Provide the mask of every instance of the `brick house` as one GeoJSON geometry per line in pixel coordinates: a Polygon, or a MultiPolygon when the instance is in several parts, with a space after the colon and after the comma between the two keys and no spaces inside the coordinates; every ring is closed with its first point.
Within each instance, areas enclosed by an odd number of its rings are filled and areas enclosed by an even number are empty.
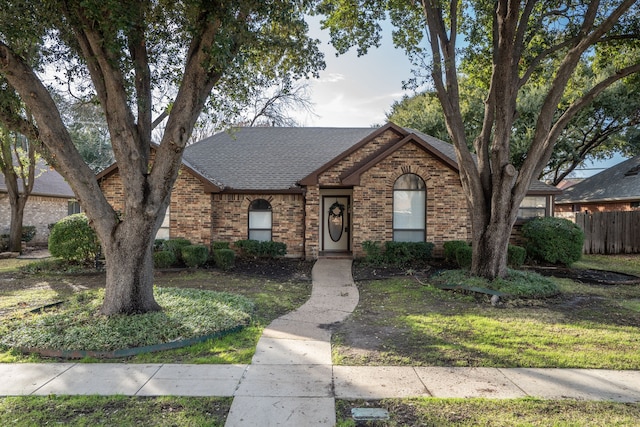
{"type": "MultiPolygon", "coordinates": [[[[23,225],[36,227],[36,235],[30,244],[47,245],[49,232],[49,225],[54,223],[71,214],[80,212],[80,207],[71,188],[62,176],[43,162],[39,161],[36,167],[34,186],[25,206],[23,221],[23,225]]],[[[9,233],[11,211],[4,175],[0,172],[0,234],[9,233]]],[[[18,180],[19,186],[23,184],[18,180]]]]}
{"type": "MultiPolygon", "coordinates": [[[[436,255],[441,254],[443,241],[456,239],[469,240],[471,231],[466,201],[462,190],[453,146],[430,136],[390,123],[378,128],[243,128],[217,134],[187,147],[160,237],[185,237],[196,243],[208,244],[214,241],[232,242],[243,239],[272,240],[286,243],[288,256],[314,259],[323,254],[342,253],[362,256],[362,241],[426,241],[435,243],[436,255]]],[[[552,215],[553,199],[558,189],[535,181],[523,205],[522,216],[552,215]]],[[[97,175],[101,185],[116,208],[121,190],[116,165],[97,175]]]]}
{"type": "Polygon", "coordinates": [[[640,156],[636,156],[609,168],[578,183],[564,190],[563,194],[557,197],[555,201],[555,207],[556,215],[574,220],[576,212],[586,212],[590,213],[612,211],[627,211],[640,210],[640,156]]]}

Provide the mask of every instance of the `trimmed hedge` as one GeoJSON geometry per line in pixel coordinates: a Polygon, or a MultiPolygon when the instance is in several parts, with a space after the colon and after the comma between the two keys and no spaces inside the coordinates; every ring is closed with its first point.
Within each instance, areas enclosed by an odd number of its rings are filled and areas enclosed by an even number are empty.
{"type": "Polygon", "coordinates": [[[510,267],[515,268],[519,268],[524,264],[526,257],[526,249],[523,247],[515,245],[509,245],[507,255],[507,262],[510,267]]]}
{"type": "Polygon", "coordinates": [[[174,265],[177,261],[174,253],[170,251],[157,251],[159,252],[154,252],[153,257],[154,268],[168,268],[174,265]]]}
{"type": "Polygon", "coordinates": [[[387,264],[402,267],[416,263],[423,263],[431,258],[434,244],[429,242],[397,242],[389,241],[384,243],[384,251],[380,242],[376,241],[362,241],[362,247],[365,253],[364,263],[374,266],[379,266],[387,264]]]}
{"type": "Polygon", "coordinates": [[[225,271],[232,269],[235,265],[235,252],[230,249],[215,249],[213,252],[213,256],[215,264],[221,269],[225,271]]]}
{"type": "Polygon", "coordinates": [[[473,252],[472,247],[467,244],[458,246],[455,252],[455,258],[456,262],[460,268],[465,269],[470,269],[472,264],[472,254],[473,252]]]}
{"type": "Polygon", "coordinates": [[[523,236],[527,239],[526,248],[527,253],[533,258],[539,261],[557,264],[569,265],[581,259],[584,240],[584,233],[576,224],[566,219],[553,217],[546,217],[533,219],[525,224],[522,229],[523,236]]]}
{"type": "Polygon", "coordinates": [[[469,243],[463,240],[454,240],[450,241],[447,241],[443,243],[445,262],[456,262],[456,254],[458,249],[462,247],[469,247],[469,243]]]}
{"type": "Polygon", "coordinates": [[[273,258],[280,257],[287,254],[286,243],[270,241],[246,240],[235,241],[234,246],[239,249],[242,255],[247,256],[273,258]]]}
{"type": "Polygon", "coordinates": [[[430,258],[435,244],[428,242],[395,242],[389,241],[385,243],[384,259],[390,264],[403,267],[410,264],[424,262],[430,258]]]}
{"type": "Polygon", "coordinates": [[[363,251],[365,252],[365,257],[364,262],[369,265],[376,266],[382,265],[385,262],[380,242],[378,241],[363,241],[362,244],[363,251]]]}
{"type": "Polygon", "coordinates": [[[209,250],[207,246],[203,245],[189,245],[181,247],[181,252],[182,258],[185,264],[189,267],[198,267],[202,266],[207,262],[209,255],[209,250]]]}
{"type": "Polygon", "coordinates": [[[62,258],[68,261],[82,262],[87,263],[93,261],[100,252],[100,245],[95,231],[90,227],[88,219],[84,213],[79,213],[64,218],[55,224],[52,229],[49,237],[48,248],[52,256],[62,258]]]}
{"type": "Polygon", "coordinates": [[[176,258],[177,262],[184,262],[184,259],[182,257],[182,249],[183,247],[191,245],[191,243],[188,239],[180,238],[165,240],[162,244],[161,250],[173,252],[176,258]]]}

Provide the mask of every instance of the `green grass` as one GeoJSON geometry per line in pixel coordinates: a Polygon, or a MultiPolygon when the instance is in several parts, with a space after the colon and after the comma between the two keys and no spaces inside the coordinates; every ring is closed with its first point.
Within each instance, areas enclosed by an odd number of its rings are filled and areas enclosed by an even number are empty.
{"type": "Polygon", "coordinates": [[[115,396],[48,396],[46,397],[10,397],[0,398],[0,426],[21,426],[25,427],[51,425],[78,426],[198,426],[223,426],[231,403],[231,398],[187,397],[164,397],[150,398],[115,396]]]}
{"type": "Polygon", "coordinates": [[[591,269],[611,271],[640,276],[640,254],[599,255],[589,254],[584,254],[581,260],[574,263],[571,267],[574,268],[591,269]]]}
{"type": "Polygon", "coordinates": [[[14,258],[8,259],[0,259],[0,273],[14,272],[18,271],[22,268],[36,261],[33,260],[19,259],[14,258]]]}
{"type": "Polygon", "coordinates": [[[333,358],[335,364],[352,365],[471,366],[482,367],[528,367],[640,369],[640,314],[638,310],[637,287],[625,285],[615,286],[593,286],[575,283],[567,279],[556,281],[563,297],[551,299],[508,300],[498,307],[492,307],[486,295],[473,295],[455,291],[445,291],[422,285],[408,279],[390,279],[359,284],[360,302],[354,314],[337,330],[333,340],[333,358]],[[357,337],[371,337],[375,344],[368,349],[362,350],[357,337]]]}
{"type": "Polygon", "coordinates": [[[636,426],[640,424],[640,403],[619,403],[566,400],[516,399],[499,400],[479,399],[443,399],[425,398],[421,399],[387,399],[380,401],[350,401],[336,400],[337,427],[356,427],[355,422],[351,418],[351,407],[379,407],[389,410],[390,420],[361,425],[369,425],[378,427],[415,426],[454,426],[459,427],[484,426],[489,427],[538,426],[542,427],[553,426],[561,427],[610,426],[636,426]]]}
{"type": "Polygon", "coordinates": [[[435,284],[460,285],[493,290],[520,297],[544,297],[556,295],[559,292],[557,284],[551,279],[532,272],[519,271],[510,269],[507,277],[497,279],[491,282],[486,279],[472,276],[466,270],[451,270],[445,271],[432,278],[431,282],[435,284]]]}

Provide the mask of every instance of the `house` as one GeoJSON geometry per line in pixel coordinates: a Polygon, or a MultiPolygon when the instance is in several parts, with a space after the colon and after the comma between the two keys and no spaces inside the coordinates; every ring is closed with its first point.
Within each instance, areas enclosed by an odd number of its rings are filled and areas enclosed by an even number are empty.
{"type": "MultiPolygon", "coordinates": [[[[192,242],[207,244],[216,241],[232,242],[243,239],[272,240],[286,243],[289,256],[314,259],[323,254],[344,253],[361,257],[363,241],[426,241],[435,243],[436,255],[441,254],[443,242],[456,239],[470,240],[471,230],[466,200],[462,190],[453,146],[425,134],[390,123],[379,128],[244,128],[216,134],[186,148],[182,167],[173,191],[162,236],[189,238],[192,242]]],[[[540,182],[534,182],[521,210],[523,218],[552,214],[553,197],[559,190],[540,182]]],[[[121,191],[116,164],[97,175],[108,198],[117,210],[121,191]]]]}
{"type": "MultiPolygon", "coordinates": [[[[23,220],[23,225],[36,226],[36,234],[30,244],[47,245],[49,232],[49,225],[55,223],[68,215],[81,211],[71,188],[62,176],[40,159],[36,166],[34,185],[33,190],[26,203],[23,220]]],[[[9,232],[11,216],[11,210],[4,175],[0,173],[0,233],[5,234],[9,232]]],[[[22,189],[22,180],[17,181],[22,189]]]]}
{"type": "Polygon", "coordinates": [[[564,190],[563,194],[557,197],[555,201],[556,216],[560,216],[573,219],[576,212],[586,212],[625,211],[640,210],[640,156],[636,156],[588,178],[564,190]]]}

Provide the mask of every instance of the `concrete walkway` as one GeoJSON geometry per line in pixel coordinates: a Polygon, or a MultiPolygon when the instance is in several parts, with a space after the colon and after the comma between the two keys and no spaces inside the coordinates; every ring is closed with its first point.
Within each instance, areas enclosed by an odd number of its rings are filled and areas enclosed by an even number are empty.
{"type": "Polygon", "coordinates": [[[622,402],[640,402],[640,371],[622,371],[578,369],[400,367],[331,366],[330,324],[344,320],[358,303],[358,292],[352,280],[350,260],[320,260],[314,265],[312,297],[297,310],[275,320],[264,330],[251,365],[116,364],[53,363],[49,364],[0,364],[0,395],[72,395],[79,394],[157,396],[162,395],[234,397],[226,426],[306,426],[335,424],[335,399],[374,399],[398,397],[518,398],[528,396],[552,399],[604,400],[622,402]]]}

